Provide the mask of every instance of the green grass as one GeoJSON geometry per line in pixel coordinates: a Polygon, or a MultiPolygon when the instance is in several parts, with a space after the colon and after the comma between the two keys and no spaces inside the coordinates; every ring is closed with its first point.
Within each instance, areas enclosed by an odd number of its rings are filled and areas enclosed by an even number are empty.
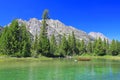
{"type": "Polygon", "coordinates": [[[23,58],[12,57],[5,55],[0,55],[0,62],[7,61],[11,61],[15,60],[20,61],[38,61],[49,60],[53,60],[53,58],[43,57],[45,56],[39,56],[38,58],[30,57],[25,57],[27,58],[21,57],[23,58]]]}
{"type": "Polygon", "coordinates": [[[77,57],[85,58],[98,59],[102,59],[115,60],[120,60],[120,56],[112,56],[108,55],[104,56],[96,56],[86,55],[83,55],[79,56],[75,56],[72,58],[79,58],[77,57]]]}
{"type": "MultiPolygon", "coordinates": [[[[12,57],[5,55],[0,55],[0,62],[5,61],[10,61],[14,60],[23,61],[36,61],[49,60],[53,60],[53,58],[50,58],[42,56],[38,56],[38,58],[30,57],[24,58],[23,56],[22,58],[12,57]]],[[[102,56],[98,56],[86,55],[82,55],[80,56],[73,56],[74,59],[76,59],[80,57],[82,58],[86,58],[97,59],[102,59],[115,60],[120,60],[120,56],[108,56],[110,55],[102,56]]]]}

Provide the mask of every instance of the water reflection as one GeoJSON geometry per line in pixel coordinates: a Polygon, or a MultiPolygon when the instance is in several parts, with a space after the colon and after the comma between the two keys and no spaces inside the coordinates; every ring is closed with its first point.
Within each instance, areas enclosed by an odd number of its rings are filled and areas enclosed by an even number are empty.
{"type": "Polygon", "coordinates": [[[0,80],[32,80],[119,80],[120,74],[120,63],[116,61],[101,60],[97,60],[88,62],[77,62],[66,60],[57,60],[55,61],[46,61],[38,62],[40,61],[28,62],[11,62],[13,63],[8,62],[4,63],[0,63],[0,80]]]}

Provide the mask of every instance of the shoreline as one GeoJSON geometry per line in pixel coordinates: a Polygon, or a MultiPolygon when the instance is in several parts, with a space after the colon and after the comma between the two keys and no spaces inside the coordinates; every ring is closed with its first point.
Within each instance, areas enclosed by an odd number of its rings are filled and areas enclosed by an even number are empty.
{"type": "Polygon", "coordinates": [[[22,57],[20,58],[16,57],[4,56],[0,56],[0,62],[5,61],[11,61],[15,60],[22,61],[40,61],[49,60],[53,60],[53,58],[44,57],[44,56],[38,58],[30,57],[22,57]]]}
{"type": "Polygon", "coordinates": [[[108,56],[75,56],[72,58],[84,58],[97,59],[101,59],[114,60],[120,60],[120,56],[110,56],[106,55],[108,56]]]}
{"type": "MultiPolygon", "coordinates": [[[[45,61],[43,60],[48,60],[61,59],[59,58],[54,58],[50,57],[52,58],[41,56],[37,58],[31,57],[25,57],[27,58],[22,57],[20,58],[7,56],[5,54],[4,56],[0,56],[0,62],[3,61],[9,61],[10,59],[10,61],[14,60],[23,61],[43,61],[41,60],[45,61]]],[[[114,60],[120,60],[120,56],[107,56],[109,55],[105,56],[90,56],[86,55],[88,56],[71,56],[72,59],[82,58],[85,59],[83,58],[90,59],[101,59],[114,60]]]]}

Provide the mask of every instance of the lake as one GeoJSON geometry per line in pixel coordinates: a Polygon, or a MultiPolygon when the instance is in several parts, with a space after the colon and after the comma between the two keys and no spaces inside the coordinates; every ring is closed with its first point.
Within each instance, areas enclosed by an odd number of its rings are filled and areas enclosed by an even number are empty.
{"type": "Polygon", "coordinates": [[[53,60],[47,60],[39,61],[41,60],[31,61],[18,60],[6,61],[0,61],[0,80],[120,80],[120,61],[105,60],[100,60],[84,61],[80,61],[76,62],[72,59],[55,59],[53,60]]]}

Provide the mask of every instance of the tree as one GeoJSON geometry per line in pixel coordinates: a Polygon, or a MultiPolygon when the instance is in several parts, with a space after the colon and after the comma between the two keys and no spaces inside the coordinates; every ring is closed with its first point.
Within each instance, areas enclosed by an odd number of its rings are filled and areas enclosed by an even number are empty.
{"type": "Polygon", "coordinates": [[[8,55],[9,54],[10,42],[9,44],[10,38],[10,36],[8,35],[10,35],[8,27],[6,26],[3,31],[1,35],[0,42],[0,51],[3,55],[4,54],[8,55]]]}
{"type": "Polygon", "coordinates": [[[73,31],[72,33],[71,40],[71,44],[72,56],[74,54],[75,56],[76,53],[76,49],[77,51],[76,46],[76,39],[73,31]]]}
{"type": "Polygon", "coordinates": [[[38,39],[39,39],[37,34],[36,34],[34,39],[32,43],[32,56],[37,57],[39,53],[38,50],[38,39]]]}
{"type": "Polygon", "coordinates": [[[59,50],[58,48],[59,51],[58,52],[61,57],[65,56],[66,55],[67,55],[68,48],[68,44],[65,36],[65,34],[62,38],[61,42],[59,46],[59,50]]]}
{"type": "Polygon", "coordinates": [[[51,36],[50,45],[50,52],[52,56],[55,55],[56,49],[57,49],[57,45],[56,40],[54,34],[51,36]]]}
{"type": "Polygon", "coordinates": [[[106,41],[105,37],[103,43],[103,48],[105,52],[105,56],[108,52],[109,48],[109,43],[107,39],[106,41]]]}
{"type": "Polygon", "coordinates": [[[13,20],[15,21],[12,21],[11,25],[8,27],[6,27],[2,35],[2,40],[3,38],[2,43],[2,47],[3,45],[2,49],[3,53],[7,54],[8,55],[15,55],[15,53],[18,53],[19,49],[19,42],[18,44],[19,36],[19,32],[20,30],[17,20],[13,20]]]}
{"type": "Polygon", "coordinates": [[[92,42],[90,41],[87,46],[87,53],[92,53],[93,51],[93,49],[92,42]]]}
{"type": "Polygon", "coordinates": [[[49,15],[48,12],[50,12],[46,9],[45,9],[42,16],[42,19],[45,20],[49,19],[49,15]]]}
{"type": "Polygon", "coordinates": [[[0,38],[2,33],[3,28],[4,27],[0,26],[0,38]]]}
{"type": "Polygon", "coordinates": [[[21,28],[21,40],[19,45],[22,44],[21,47],[22,49],[21,50],[23,51],[21,52],[23,57],[30,57],[31,55],[31,42],[30,35],[25,26],[26,25],[23,25],[19,28],[21,28]]]}
{"type": "Polygon", "coordinates": [[[116,55],[119,55],[120,53],[120,43],[117,39],[116,41],[117,50],[118,54],[116,55]]]}
{"type": "Polygon", "coordinates": [[[76,43],[77,53],[78,56],[80,53],[80,49],[81,43],[79,39],[77,41],[76,39],[76,43]]]}
{"type": "Polygon", "coordinates": [[[67,42],[68,40],[68,55],[76,55],[78,51],[77,47],[76,46],[76,39],[74,33],[73,31],[71,35],[69,34],[68,38],[67,42]]]}
{"type": "Polygon", "coordinates": [[[39,43],[38,52],[38,53],[43,55],[44,56],[50,56],[50,45],[49,40],[47,36],[47,25],[46,21],[48,18],[47,19],[48,14],[48,10],[45,10],[43,13],[42,19],[43,17],[41,29],[40,34],[39,41],[38,45],[39,43]]]}
{"type": "Polygon", "coordinates": [[[79,49],[80,53],[81,54],[86,53],[86,48],[84,40],[82,40],[80,44],[81,44],[79,49]]]}
{"type": "Polygon", "coordinates": [[[30,52],[30,47],[31,49],[30,45],[31,47],[30,41],[31,43],[29,34],[25,26],[23,25],[19,26],[21,25],[19,25],[17,20],[13,20],[15,21],[12,21],[11,25],[9,27],[5,27],[4,32],[3,30],[2,36],[0,40],[0,45],[2,46],[1,49],[2,53],[7,54],[5,55],[10,55],[20,57],[24,56],[22,57],[29,57],[31,53],[30,52]]]}
{"type": "Polygon", "coordinates": [[[68,42],[68,53],[66,54],[71,55],[72,55],[72,43],[71,39],[72,39],[70,34],[69,34],[67,42],[68,42]]]}
{"type": "Polygon", "coordinates": [[[113,39],[110,45],[110,51],[111,55],[115,56],[118,55],[117,44],[117,42],[113,39]]]}
{"type": "Polygon", "coordinates": [[[105,47],[104,45],[104,49],[106,49],[106,54],[107,56],[110,52],[109,51],[110,47],[110,43],[109,40],[106,40],[106,44],[105,46],[105,41],[104,42],[105,47]]]}
{"type": "Polygon", "coordinates": [[[96,43],[95,50],[95,55],[102,56],[104,56],[106,53],[103,46],[103,42],[102,42],[101,38],[99,38],[96,43]]]}

